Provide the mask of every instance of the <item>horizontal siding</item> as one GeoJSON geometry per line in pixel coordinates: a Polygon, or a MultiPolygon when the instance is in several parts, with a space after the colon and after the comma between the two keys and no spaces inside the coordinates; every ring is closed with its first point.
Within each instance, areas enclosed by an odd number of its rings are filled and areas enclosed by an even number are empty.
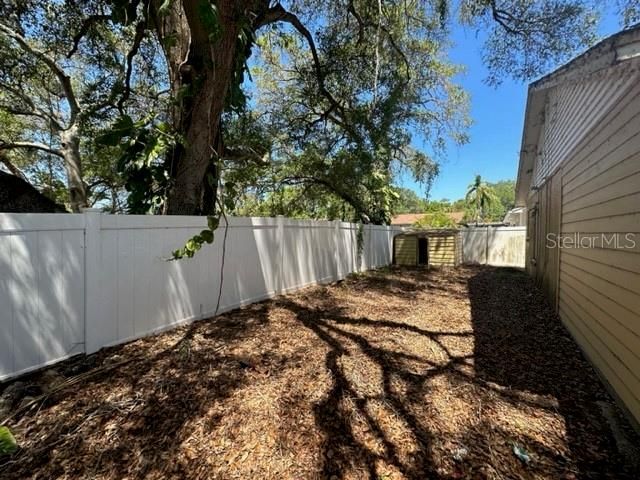
{"type": "Polygon", "coordinates": [[[598,153],[598,149],[609,148],[614,148],[624,143],[628,129],[633,130],[633,124],[637,121],[639,112],[634,106],[640,96],[640,83],[630,90],[627,96],[622,97],[612,110],[605,115],[602,120],[585,139],[572,155],[563,165],[564,174],[563,178],[565,183],[572,181],[577,175],[589,168],[597,167],[602,158],[598,153]],[[612,129],[621,130],[615,142],[610,136],[612,129]]]}
{"type": "Polygon", "coordinates": [[[614,363],[621,372],[625,372],[624,377],[633,385],[640,386],[640,359],[634,350],[637,346],[630,346],[619,333],[612,330],[609,326],[612,322],[612,318],[607,316],[600,311],[591,307],[594,305],[586,301],[581,295],[574,291],[567,289],[562,299],[563,304],[572,312],[576,314],[573,322],[576,326],[582,324],[593,332],[602,343],[613,348],[607,348],[615,359],[614,363]],[[582,319],[589,319],[586,322],[582,319]]]}
{"type": "Polygon", "coordinates": [[[417,261],[417,237],[408,236],[406,237],[397,237],[395,240],[395,256],[396,264],[401,265],[416,265],[417,261]]]}
{"type": "Polygon", "coordinates": [[[538,158],[533,182],[534,186],[540,186],[552,172],[581,146],[582,142],[589,134],[603,119],[607,112],[618,105],[629,89],[634,87],[636,80],[635,75],[627,74],[614,77],[598,76],[582,82],[564,84],[557,87],[550,92],[545,114],[546,118],[545,125],[539,147],[540,153],[538,158]]]}
{"type": "Polygon", "coordinates": [[[580,295],[584,301],[615,319],[615,322],[606,322],[614,330],[618,331],[618,325],[624,327],[624,331],[620,330],[620,335],[626,336],[630,346],[637,350],[640,346],[640,325],[636,322],[637,314],[631,308],[637,309],[637,304],[632,307],[631,303],[637,303],[637,294],[615,287],[611,284],[583,271],[572,268],[562,263],[559,271],[566,281],[565,286],[580,295]],[[604,284],[607,291],[600,291],[604,284]],[[620,290],[622,293],[614,294],[616,290],[620,290]]]}
{"type": "Polygon", "coordinates": [[[565,237],[578,235],[583,238],[593,238],[591,248],[560,248],[560,261],[558,307],[562,320],[587,355],[612,387],[631,413],[640,421],[640,84],[637,75],[630,84],[628,76],[619,80],[601,79],[609,82],[609,88],[589,90],[597,97],[574,97],[575,106],[568,109],[580,120],[566,122],[568,126],[558,138],[571,138],[563,148],[554,150],[568,152],[562,163],[562,205],[561,232],[565,237]],[[613,234],[619,234],[619,245],[605,243],[613,234]],[[597,122],[590,124],[584,117],[599,118],[597,122]]]}
{"type": "Polygon", "coordinates": [[[640,233],[640,212],[629,213],[629,214],[609,216],[602,218],[587,219],[573,222],[563,222],[563,226],[562,231],[566,233],[625,233],[629,232],[634,233],[640,233]]]}
{"type": "Polygon", "coordinates": [[[640,176],[640,166],[638,162],[639,156],[637,151],[629,153],[632,149],[636,149],[638,140],[636,136],[632,142],[628,142],[625,149],[620,148],[611,153],[611,157],[620,157],[620,163],[614,166],[610,166],[605,172],[593,172],[589,179],[578,185],[572,190],[568,190],[566,184],[563,188],[568,212],[587,206],[594,205],[613,198],[619,198],[636,192],[634,188],[640,176]],[[615,188],[615,195],[611,196],[611,192],[602,191],[608,187],[615,188]]]}
{"type": "Polygon", "coordinates": [[[437,237],[430,237],[428,241],[429,264],[433,266],[456,266],[456,236],[449,235],[451,236],[437,237]]]}
{"type": "Polygon", "coordinates": [[[571,254],[567,252],[562,257],[563,264],[583,271],[590,272],[597,271],[598,277],[619,287],[634,293],[640,296],[640,282],[638,282],[637,273],[630,271],[620,269],[608,264],[602,263],[595,260],[587,255],[583,257],[571,254]]]}
{"type": "Polygon", "coordinates": [[[633,213],[637,212],[637,205],[640,204],[640,192],[634,192],[634,193],[623,195],[619,197],[605,200],[602,202],[591,205],[586,205],[571,211],[565,211],[563,217],[565,223],[580,221],[587,219],[602,218],[633,213]]]}
{"type": "MultiPolygon", "coordinates": [[[[637,395],[637,385],[628,379],[628,371],[625,365],[615,360],[608,345],[592,333],[580,318],[579,313],[575,312],[568,308],[565,300],[561,298],[559,312],[563,322],[589,359],[599,371],[631,413],[636,419],[640,419],[640,400],[637,395]]],[[[560,293],[564,292],[561,287],[560,293]]]]}

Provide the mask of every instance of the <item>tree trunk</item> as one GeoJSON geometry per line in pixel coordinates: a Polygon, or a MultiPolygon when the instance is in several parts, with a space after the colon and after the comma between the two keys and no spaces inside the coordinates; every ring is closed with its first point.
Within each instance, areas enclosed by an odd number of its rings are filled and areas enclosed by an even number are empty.
{"type": "Polygon", "coordinates": [[[239,58],[243,60],[250,51],[238,51],[238,38],[243,24],[256,13],[256,9],[268,9],[268,2],[263,0],[215,0],[219,28],[213,33],[202,13],[208,0],[185,0],[173,3],[170,13],[155,18],[157,32],[169,65],[172,96],[176,102],[172,113],[174,128],[185,142],[173,150],[170,160],[170,174],[173,183],[167,198],[165,213],[187,215],[208,214],[211,205],[215,204],[215,198],[204,198],[206,194],[215,196],[216,188],[206,189],[207,175],[214,175],[213,181],[217,183],[217,169],[211,165],[222,156],[221,120],[229,90],[235,76],[239,58]],[[169,38],[175,39],[174,43],[165,42],[169,38]]]}
{"type": "Polygon", "coordinates": [[[70,205],[72,212],[79,213],[84,208],[88,206],[87,195],[86,188],[83,181],[80,148],[80,139],[79,130],[77,125],[73,125],[60,133],[61,147],[67,178],[70,205]]]}
{"type": "Polygon", "coordinates": [[[210,169],[212,162],[217,162],[217,157],[223,153],[215,148],[213,139],[219,129],[224,106],[224,99],[228,85],[217,85],[212,77],[219,76],[224,77],[226,72],[216,72],[216,76],[208,72],[201,88],[193,97],[190,111],[181,122],[179,131],[185,140],[184,146],[175,150],[171,172],[173,183],[167,199],[167,213],[171,215],[192,215],[205,213],[203,194],[207,171],[210,170],[215,176],[215,169],[210,169]]]}

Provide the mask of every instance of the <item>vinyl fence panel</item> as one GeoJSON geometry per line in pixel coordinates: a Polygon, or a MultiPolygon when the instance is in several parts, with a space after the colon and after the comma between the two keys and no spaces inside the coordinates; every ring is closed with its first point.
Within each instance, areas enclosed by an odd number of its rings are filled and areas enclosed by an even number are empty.
{"type": "Polygon", "coordinates": [[[526,227],[490,227],[472,227],[461,230],[463,249],[463,255],[464,263],[523,268],[525,267],[525,255],[526,227]]]}
{"type": "MultiPolygon", "coordinates": [[[[174,327],[179,324],[203,318],[313,284],[337,281],[354,272],[380,267],[392,262],[393,237],[403,229],[395,227],[368,225],[362,227],[347,222],[300,220],[277,218],[231,218],[216,231],[214,244],[203,247],[194,258],[168,262],[171,253],[206,226],[206,218],[185,216],[142,216],[108,215],[89,210],[82,214],[0,214],[0,380],[38,368],[83,352],[92,353],[103,347],[120,343],[174,327]]],[[[524,266],[524,227],[462,230],[465,261],[508,266],[524,266]]]]}
{"type": "Polygon", "coordinates": [[[83,351],[84,333],[84,218],[80,215],[46,215],[26,214],[18,215],[0,214],[0,379],[26,372],[34,368],[50,364],[83,351]]]}
{"type": "Polygon", "coordinates": [[[44,366],[82,352],[91,353],[105,346],[113,345],[171,328],[182,323],[208,317],[231,309],[313,284],[340,280],[352,272],[390,264],[394,228],[381,226],[364,226],[360,254],[358,245],[359,226],[346,222],[295,220],[283,218],[231,218],[216,231],[214,244],[203,247],[194,258],[168,262],[171,253],[207,225],[204,217],[108,215],[89,210],[82,214],[0,214],[0,380],[44,366]]]}

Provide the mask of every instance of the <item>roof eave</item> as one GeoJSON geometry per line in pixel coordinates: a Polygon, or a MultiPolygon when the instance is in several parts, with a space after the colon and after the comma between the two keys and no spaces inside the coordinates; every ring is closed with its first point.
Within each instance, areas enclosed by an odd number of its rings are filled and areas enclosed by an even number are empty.
{"type": "Polygon", "coordinates": [[[538,149],[538,142],[540,129],[544,123],[544,109],[546,101],[546,92],[543,90],[534,90],[531,85],[528,92],[520,153],[520,159],[516,184],[515,201],[515,206],[520,207],[525,206],[533,176],[533,170],[538,149]]]}
{"type": "Polygon", "coordinates": [[[553,88],[562,83],[583,78],[594,73],[611,67],[622,62],[640,57],[640,24],[610,36],[563,66],[529,85],[527,99],[515,196],[515,206],[526,206],[526,202],[530,192],[541,127],[544,122],[544,111],[548,92],[553,88]]]}

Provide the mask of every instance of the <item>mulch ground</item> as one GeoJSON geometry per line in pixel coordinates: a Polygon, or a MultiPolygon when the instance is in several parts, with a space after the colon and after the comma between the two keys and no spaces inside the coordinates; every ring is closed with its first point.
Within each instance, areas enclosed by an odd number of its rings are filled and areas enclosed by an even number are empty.
{"type": "Polygon", "coordinates": [[[612,402],[593,371],[531,281],[522,272],[506,269],[468,267],[439,271],[392,269],[358,275],[336,285],[315,287],[75,360],[1,387],[15,414],[7,423],[20,443],[20,451],[0,459],[0,478],[69,478],[122,479],[126,478],[279,479],[426,479],[568,479],[637,478],[619,455],[601,406],[612,402]],[[47,398],[28,404],[44,392],[47,398]]]}

